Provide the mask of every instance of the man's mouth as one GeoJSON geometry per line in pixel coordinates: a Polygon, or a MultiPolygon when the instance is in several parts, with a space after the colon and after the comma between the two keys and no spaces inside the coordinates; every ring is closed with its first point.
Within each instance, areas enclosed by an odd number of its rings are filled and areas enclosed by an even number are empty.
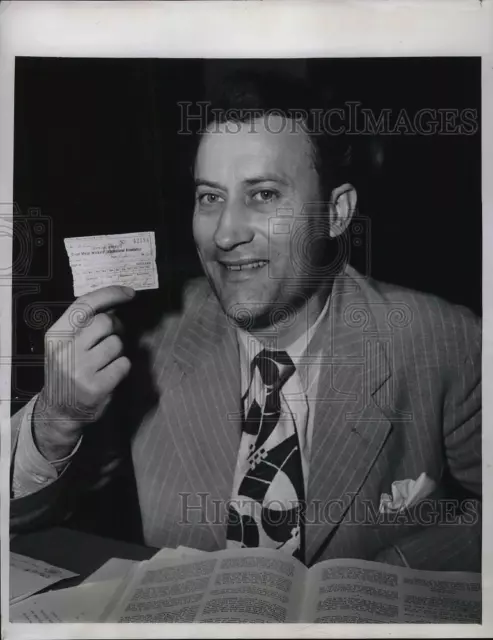
{"type": "Polygon", "coordinates": [[[241,271],[257,269],[261,268],[268,264],[268,260],[239,260],[237,261],[219,261],[221,265],[229,271],[241,271]]]}

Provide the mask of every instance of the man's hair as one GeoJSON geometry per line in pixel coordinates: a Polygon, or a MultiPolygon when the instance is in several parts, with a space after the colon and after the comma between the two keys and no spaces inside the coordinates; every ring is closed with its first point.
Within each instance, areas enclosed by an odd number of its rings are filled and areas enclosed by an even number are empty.
{"type": "Polygon", "coordinates": [[[330,133],[324,125],[324,115],[335,106],[333,98],[329,99],[323,92],[316,89],[311,83],[304,79],[285,72],[271,71],[238,70],[222,77],[211,87],[208,95],[206,116],[203,128],[199,133],[199,142],[206,129],[215,123],[238,122],[248,122],[269,114],[281,115],[290,120],[286,126],[294,132],[293,122],[297,122],[309,137],[312,146],[314,166],[319,176],[320,198],[325,202],[329,201],[332,189],[346,181],[350,165],[351,151],[346,135],[330,133]]]}

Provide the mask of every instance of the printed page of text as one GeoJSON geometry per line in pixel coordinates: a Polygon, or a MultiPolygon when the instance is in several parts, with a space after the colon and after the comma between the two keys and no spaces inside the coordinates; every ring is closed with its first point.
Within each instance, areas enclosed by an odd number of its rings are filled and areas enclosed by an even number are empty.
{"type": "Polygon", "coordinates": [[[142,566],[123,595],[106,620],[120,622],[295,622],[298,618],[307,568],[290,556],[264,549],[253,549],[245,553],[229,550],[175,560],[163,559],[162,563],[149,561],[142,566]]]}
{"type": "Polygon", "coordinates": [[[332,560],[315,565],[309,571],[301,621],[311,621],[319,623],[372,623],[384,622],[447,623],[456,622],[479,623],[481,619],[481,583],[479,574],[452,572],[427,572],[360,560],[332,560]]]}
{"type": "Polygon", "coordinates": [[[84,622],[98,622],[113,593],[121,582],[117,579],[85,584],[74,587],[51,591],[34,596],[10,607],[10,621],[20,623],[61,623],[84,622]]]}
{"type": "Polygon", "coordinates": [[[78,574],[49,564],[42,561],[11,552],[10,555],[10,579],[9,602],[13,604],[38,592],[53,584],[65,579],[73,577],[78,574]]]}
{"type": "Polygon", "coordinates": [[[396,568],[386,564],[356,560],[331,560],[314,565],[309,571],[305,596],[300,622],[333,623],[378,623],[399,622],[399,576],[396,568]]]}
{"type": "Polygon", "coordinates": [[[482,607],[481,578],[480,574],[474,573],[450,572],[438,572],[403,570],[401,581],[401,622],[414,623],[481,623],[482,607]]]}

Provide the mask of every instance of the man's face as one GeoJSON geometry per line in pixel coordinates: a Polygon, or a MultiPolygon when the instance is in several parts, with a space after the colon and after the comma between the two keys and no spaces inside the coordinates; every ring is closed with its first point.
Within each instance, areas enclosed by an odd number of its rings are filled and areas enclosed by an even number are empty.
{"type": "Polygon", "coordinates": [[[200,143],[195,164],[196,193],[193,226],[195,242],[206,274],[225,312],[234,319],[245,310],[257,321],[269,322],[268,315],[281,306],[285,309],[309,291],[305,279],[300,272],[300,255],[305,267],[318,261],[310,242],[305,242],[300,254],[300,240],[314,238],[319,230],[321,219],[308,213],[303,205],[319,201],[318,176],[313,164],[313,154],[310,139],[299,127],[295,132],[291,122],[276,116],[270,116],[245,123],[226,123],[215,125],[214,130],[205,133],[200,143]],[[293,218],[296,218],[296,242],[289,230],[293,228],[293,218]],[[271,220],[284,210],[290,217],[271,220]]]}

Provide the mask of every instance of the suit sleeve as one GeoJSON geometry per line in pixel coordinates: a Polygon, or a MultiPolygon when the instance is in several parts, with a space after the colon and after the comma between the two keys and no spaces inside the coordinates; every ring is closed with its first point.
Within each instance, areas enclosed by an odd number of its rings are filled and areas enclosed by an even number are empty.
{"type": "Polygon", "coordinates": [[[100,490],[117,476],[123,458],[120,450],[114,440],[114,415],[112,411],[97,423],[86,427],[83,436],[72,453],[68,458],[50,463],[38,451],[32,439],[31,427],[32,411],[35,399],[11,418],[12,455],[11,466],[11,474],[12,484],[10,506],[10,525],[12,533],[19,533],[45,526],[52,526],[65,520],[77,510],[77,506],[83,494],[100,490]]]}
{"type": "Polygon", "coordinates": [[[478,497],[482,494],[481,417],[481,342],[479,321],[466,324],[465,339],[465,346],[466,352],[459,360],[457,370],[453,372],[453,378],[444,401],[443,432],[445,450],[448,468],[452,477],[468,492],[478,497]]]}
{"type": "Polygon", "coordinates": [[[457,340],[450,340],[452,357],[444,396],[442,421],[444,452],[449,475],[459,486],[462,494],[459,498],[460,506],[453,524],[441,523],[425,527],[420,531],[402,538],[396,542],[396,548],[385,548],[374,560],[396,564],[403,564],[402,559],[412,568],[418,569],[481,572],[481,504],[482,482],[481,421],[481,337],[479,320],[468,313],[461,318],[464,331],[457,331],[457,340]]]}
{"type": "Polygon", "coordinates": [[[57,479],[60,474],[64,471],[79,448],[80,440],[70,455],[66,458],[54,461],[47,461],[36,447],[32,432],[32,416],[37,397],[34,397],[18,414],[12,418],[17,436],[12,445],[12,498],[19,498],[36,492],[57,479]],[[17,428],[16,421],[21,425],[17,428]]]}
{"type": "Polygon", "coordinates": [[[395,546],[383,549],[373,560],[399,566],[407,566],[414,569],[437,571],[456,571],[481,572],[481,506],[478,501],[469,500],[465,508],[466,513],[462,516],[458,516],[453,524],[439,524],[423,528],[420,531],[397,540],[395,546]]]}
{"type": "Polygon", "coordinates": [[[32,416],[37,397],[36,395],[27,405],[11,417],[11,482],[10,523],[12,534],[33,528],[51,524],[63,517],[63,502],[62,497],[67,491],[67,484],[71,462],[80,447],[81,440],[68,458],[50,463],[39,452],[33,440],[32,431],[32,416]]]}

